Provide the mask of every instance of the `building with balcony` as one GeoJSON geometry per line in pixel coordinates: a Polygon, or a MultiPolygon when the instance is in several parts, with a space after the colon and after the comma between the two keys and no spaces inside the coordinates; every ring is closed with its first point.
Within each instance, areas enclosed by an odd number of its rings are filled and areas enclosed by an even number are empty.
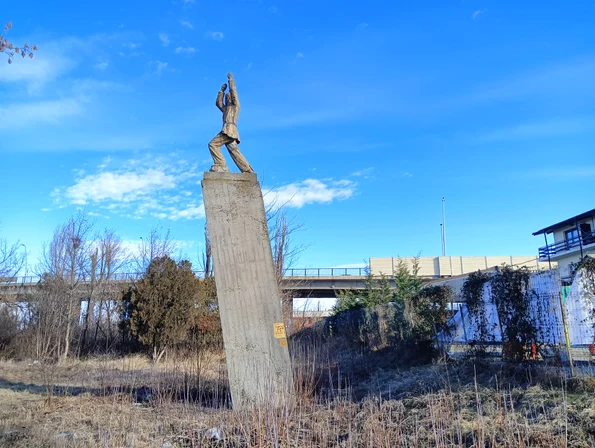
{"type": "Polygon", "coordinates": [[[534,236],[540,235],[544,235],[545,246],[539,248],[539,260],[543,262],[557,262],[560,273],[561,279],[568,279],[572,277],[573,271],[573,264],[576,263],[586,256],[595,256],[595,209],[586,212],[549,226],[533,233],[534,236]]]}

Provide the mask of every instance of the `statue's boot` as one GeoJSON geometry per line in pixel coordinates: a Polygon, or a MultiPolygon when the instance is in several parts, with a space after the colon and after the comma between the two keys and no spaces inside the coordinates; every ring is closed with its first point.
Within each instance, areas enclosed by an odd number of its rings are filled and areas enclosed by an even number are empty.
{"type": "Polygon", "coordinates": [[[229,172],[229,168],[225,165],[215,164],[216,165],[212,165],[210,169],[210,172],[229,172]]]}

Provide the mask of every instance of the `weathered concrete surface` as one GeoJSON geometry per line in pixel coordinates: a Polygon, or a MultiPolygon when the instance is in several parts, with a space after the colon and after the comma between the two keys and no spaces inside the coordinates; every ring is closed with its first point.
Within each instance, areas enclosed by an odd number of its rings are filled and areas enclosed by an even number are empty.
{"type": "Polygon", "coordinates": [[[274,333],[275,323],[282,323],[280,295],[276,281],[261,189],[255,173],[217,173],[205,172],[202,184],[208,230],[211,240],[214,268],[232,400],[235,409],[245,409],[260,405],[281,405],[289,397],[292,390],[292,374],[286,341],[274,333]]]}

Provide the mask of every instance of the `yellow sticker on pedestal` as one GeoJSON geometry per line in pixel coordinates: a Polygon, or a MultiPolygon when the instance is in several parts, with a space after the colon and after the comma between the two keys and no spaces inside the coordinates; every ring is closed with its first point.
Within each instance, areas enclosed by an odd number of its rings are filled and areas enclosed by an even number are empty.
{"type": "Polygon", "coordinates": [[[279,341],[280,346],[283,347],[287,347],[287,339],[285,338],[281,338],[279,341]]]}
{"type": "Polygon", "coordinates": [[[278,339],[286,338],[286,336],[285,327],[283,322],[279,323],[275,323],[274,326],[274,337],[278,339]]]}

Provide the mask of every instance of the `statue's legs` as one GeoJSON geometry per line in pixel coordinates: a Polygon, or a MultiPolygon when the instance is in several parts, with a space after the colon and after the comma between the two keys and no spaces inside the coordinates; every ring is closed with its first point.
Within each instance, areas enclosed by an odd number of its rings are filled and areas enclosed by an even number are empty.
{"type": "Polygon", "coordinates": [[[229,170],[225,160],[220,149],[223,144],[228,144],[231,139],[224,133],[220,132],[208,144],[211,155],[213,159],[214,164],[209,171],[214,172],[228,172],[229,170]]]}
{"type": "Polygon", "coordinates": [[[232,141],[226,144],[226,146],[233,160],[242,173],[253,173],[254,171],[248,162],[245,158],[241,153],[238,145],[236,141],[232,139],[232,141]]]}

